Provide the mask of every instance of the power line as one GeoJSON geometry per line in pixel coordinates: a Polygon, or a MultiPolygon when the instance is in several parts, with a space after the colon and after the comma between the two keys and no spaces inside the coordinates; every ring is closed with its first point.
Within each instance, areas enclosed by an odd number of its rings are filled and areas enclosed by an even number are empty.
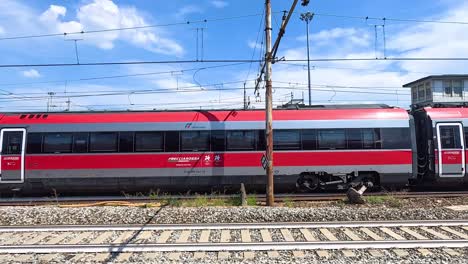
{"type": "MultiPolygon", "coordinates": [[[[198,63],[241,63],[262,62],[262,60],[256,59],[214,59],[210,60],[176,60],[154,61],[137,61],[115,62],[104,62],[74,63],[60,63],[30,64],[0,64],[0,68],[11,68],[34,67],[57,67],[80,66],[100,66],[123,65],[152,64],[175,64],[198,63]]],[[[372,61],[468,61],[468,57],[425,57],[427,58],[419,57],[409,57],[407,58],[391,57],[385,58],[322,58],[310,59],[310,61],[319,62],[335,62],[372,61]]],[[[283,59],[276,61],[276,63],[285,62],[306,62],[306,59],[283,59]]]]}
{"type": "Polygon", "coordinates": [[[349,19],[370,20],[392,21],[399,22],[420,23],[428,23],[445,24],[449,24],[468,25],[468,22],[462,21],[447,21],[441,20],[419,19],[412,19],[381,17],[359,16],[341,15],[337,14],[323,13],[315,13],[316,16],[332,17],[349,19]]]}
{"type": "Polygon", "coordinates": [[[253,17],[263,15],[261,14],[247,14],[249,15],[244,15],[228,17],[208,19],[189,21],[178,22],[162,24],[146,25],[142,26],[126,27],[106,29],[90,30],[85,31],[85,30],[80,31],[66,32],[56,33],[42,34],[30,35],[18,36],[4,37],[0,38],[0,41],[6,40],[25,39],[34,38],[55,37],[59,36],[80,35],[87,34],[104,33],[117,31],[136,30],[161,27],[166,27],[184,25],[197,24],[211,22],[215,22],[253,17]]]}
{"type": "MultiPolygon", "coordinates": [[[[61,95],[54,95],[54,98],[61,98],[65,99],[70,98],[98,97],[109,96],[135,95],[156,94],[179,93],[207,92],[222,91],[238,91],[244,89],[243,87],[233,87],[229,88],[220,88],[200,90],[191,89],[174,91],[175,90],[152,90],[128,92],[111,92],[96,94],[61,95]]],[[[340,93],[368,94],[379,95],[392,95],[394,96],[405,95],[409,96],[409,93],[391,92],[381,92],[361,91],[341,90],[337,90],[333,88],[315,88],[314,91],[318,91],[340,93]]],[[[37,101],[46,100],[51,97],[45,96],[26,96],[19,98],[0,98],[0,102],[28,101],[37,101]]],[[[307,87],[286,87],[274,87],[274,90],[302,90],[304,91],[308,89],[307,87]]],[[[246,87],[245,89],[254,90],[256,87],[246,87]]],[[[194,88],[199,86],[193,86],[194,88]]]]}

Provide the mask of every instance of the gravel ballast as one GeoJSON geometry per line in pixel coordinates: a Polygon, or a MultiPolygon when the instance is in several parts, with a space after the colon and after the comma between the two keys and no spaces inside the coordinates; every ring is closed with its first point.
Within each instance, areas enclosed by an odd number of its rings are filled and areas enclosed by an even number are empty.
{"type": "Polygon", "coordinates": [[[261,207],[216,207],[182,208],[175,207],[157,208],[121,207],[95,207],[63,208],[56,206],[39,206],[35,207],[0,207],[0,225],[81,225],[104,224],[143,224],[147,223],[160,224],[205,223],[240,223],[263,222],[310,222],[333,221],[362,221],[395,220],[426,220],[449,219],[468,219],[468,211],[455,211],[445,208],[415,208],[355,207],[336,207],[294,208],[277,207],[273,208],[261,207]]]}

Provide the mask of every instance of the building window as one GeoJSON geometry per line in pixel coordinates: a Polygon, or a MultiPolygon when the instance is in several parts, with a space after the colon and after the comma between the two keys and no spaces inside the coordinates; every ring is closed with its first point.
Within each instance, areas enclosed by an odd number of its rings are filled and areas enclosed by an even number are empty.
{"type": "Polygon", "coordinates": [[[412,87],[412,100],[415,101],[418,99],[417,87],[412,87]]]}
{"type": "Polygon", "coordinates": [[[443,82],[444,86],[444,92],[445,96],[454,97],[452,96],[462,97],[463,95],[463,81],[459,80],[455,80],[451,81],[445,81],[443,82]]]}
{"type": "Polygon", "coordinates": [[[443,82],[444,88],[444,92],[445,96],[452,96],[452,90],[451,81],[445,81],[443,82]]]}
{"type": "Polygon", "coordinates": [[[419,84],[421,85],[418,85],[418,97],[419,101],[423,101],[427,99],[426,98],[425,88],[423,84],[419,84]]]}
{"type": "Polygon", "coordinates": [[[432,100],[432,91],[431,84],[430,82],[426,82],[425,85],[426,95],[426,99],[428,100],[432,100]]]}
{"type": "Polygon", "coordinates": [[[462,81],[458,80],[456,81],[452,81],[453,96],[455,96],[462,97],[462,93],[463,89],[462,81]]]}

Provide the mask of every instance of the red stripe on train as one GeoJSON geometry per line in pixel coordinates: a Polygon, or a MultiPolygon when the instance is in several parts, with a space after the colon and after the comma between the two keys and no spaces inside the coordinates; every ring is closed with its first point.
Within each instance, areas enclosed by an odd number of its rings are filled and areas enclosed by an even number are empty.
{"type": "MultiPolygon", "coordinates": [[[[20,118],[21,114],[7,114],[2,118],[0,122],[4,124],[56,124],[61,123],[65,124],[70,123],[117,123],[158,122],[204,122],[211,121],[215,122],[232,121],[265,121],[265,111],[234,111],[198,111],[176,112],[142,112],[98,113],[47,113],[47,117],[40,115],[25,115],[25,118],[20,118]]],[[[373,120],[395,119],[408,120],[408,113],[403,109],[348,109],[344,110],[336,109],[331,109],[327,110],[275,110],[273,113],[273,119],[277,121],[300,120],[373,120]]]]}
{"type": "MultiPolygon", "coordinates": [[[[256,167],[261,166],[261,158],[264,152],[236,153],[218,153],[206,152],[208,153],[169,154],[165,153],[157,154],[107,154],[85,155],[64,154],[62,155],[38,155],[26,157],[26,170],[37,169],[45,170],[50,169],[110,169],[114,168],[118,169],[129,168],[173,168],[196,167],[256,167]]],[[[276,152],[274,155],[274,166],[334,166],[357,165],[408,165],[412,163],[412,154],[410,150],[397,150],[395,151],[354,151],[350,152],[342,151],[336,152],[332,151],[326,152],[276,152]]]]}

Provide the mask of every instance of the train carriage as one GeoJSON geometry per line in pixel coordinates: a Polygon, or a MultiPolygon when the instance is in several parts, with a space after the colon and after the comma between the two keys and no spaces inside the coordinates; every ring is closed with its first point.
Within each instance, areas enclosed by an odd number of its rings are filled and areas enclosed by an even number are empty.
{"type": "Polygon", "coordinates": [[[418,182],[424,182],[428,183],[435,182],[439,185],[446,184],[468,183],[468,174],[466,173],[467,163],[466,157],[467,153],[466,147],[466,143],[468,139],[468,108],[458,107],[440,107],[436,108],[430,107],[424,107],[414,111],[415,123],[417,133],[418,165],[418,182]]]}
{"type": "MultiPolygon", "coordinates": [[[[250,188],[264,188],[266,177],[261,161],[265,148],[265,118],[263,110],[238,110],[226,111],[91,112],[49,113],[4,113],[0,118],[1,140],[0,190],[4,192],[15,190],[32,193],[56,191],[70,193],[164,190],[174,190],[183,191],[236,185],[242,182],[250,188]]],[[[297,186],[311,189],[344,189],[353,184],[364,183],[382,185],[406,185],[416,171],[413,167],[416,151],[414,130],[411,126],[412,118],[403,108],[379,107],[273,110],[275,187],[291,188],[297,186]]]]}

